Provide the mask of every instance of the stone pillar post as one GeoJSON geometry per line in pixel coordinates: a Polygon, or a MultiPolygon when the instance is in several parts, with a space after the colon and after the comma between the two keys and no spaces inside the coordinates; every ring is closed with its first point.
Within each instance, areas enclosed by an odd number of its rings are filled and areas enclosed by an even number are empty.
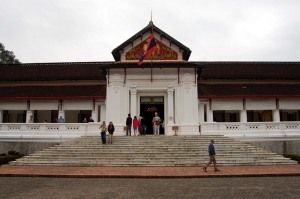
{"type": "Polygon", "coordinates": [[[132,88],[130,91],[131,97],[130,96],[131,102],[131,108],[130,112],[133,119],[134,116],[137,116],[137,92],[136,88],[132,88]]]}
{"type": "Polygon", "coordinates": [[[63,110],[59,110],[58,114],[58,118],[60,118],[61,115],[62,117],[62,118],[66,119],[65,116],[65,111],[63,110]]]}
{"type": "Polygon", "coordinates": [[[240,122],[247,122],[247,111],[245,110],[241,110],[240,113],[240,122]]]}
{"type": "Polygon", "coordinates": [[[95,109],[97,110],[94,110],[91,112],[91,116],[92,118],[95,122],[98,121],[98,111],[96,111],[99,109],[95,109]]]}
{"type": "Polygon", "coordinates": [[[26,115],[26,123],[33,123],[34,121],[34,116],[33,111],[29,110],[27,110],[26,115]]]}
{"type": "Polygon", "coordinates": [[[213,111],[209,109],[207,111],[207,122],[213,122],[213,111]]]}
{"type": "Polygon", "coordinates": [[[168,89],[167,92],[167,118],[165,118],[165,134],[168,135],[173,135],[176,133],[174,132],[173,131],[172,127],[174,124],[174,89],[168,89]]]}
{"type": "Polygon", "coordinates": [[[280,113],[279,109],[274,110],[272,111],[273,115],[273,122],[280,122],[280,113]]]}
{"type": "Polygon", "coordinates": [[[105,104],[101,104],[100,118],[100,122],[105,121],[106,121],[106,105],[105,104]]]}
{"type": "Polygon", "coordinates": [[[0,123],[3,123],[3,112],[4,111],[0,110],[0,123]]]}
{"type": "Polygon", "coordinates": [[[174,100],[173,100],[174,98],[173,97],[174,89],[168,89],[168,106],[167,104],[168,112],[168,119],[167,124],[171,124],[170,125],[174,124],[174,100]]]}
{"type": "Polygon", "coordinates": [[[213,113],[211,99],[208,104],[207,115],[207,122],[213,122],[213,113]]]}

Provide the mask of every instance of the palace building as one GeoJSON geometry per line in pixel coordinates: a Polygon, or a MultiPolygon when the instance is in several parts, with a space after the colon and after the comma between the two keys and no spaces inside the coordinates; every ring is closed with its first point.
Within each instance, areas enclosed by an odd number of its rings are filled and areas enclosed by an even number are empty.
{"type": "Polygon", "coordinates": [[[116,135],[126,135],[124,128],[128,112],[133,116],[142,116],[147,124],[147,134],[152,134],[152,118],[157,111],[162,120],[161,134],[168,135],[205,135],[218,134],[236,137],[296,138],[300,136],[300,62],[226,62],[188,61],[192,50],[156,26],[151,21],[148,25],[113,50],[112,55],[116,61],[86,62],[45,63],[4,64],[0,66],[0,137],[9,139],[18,138],[65,138],[86,135],[99,135],[99,121],[112,121],[116,128],[116,135]],[[64,118],[64,123],[57,123],[60,117],[64,118]],[[95,122],[83,123],[86,119],[91,119],[95,122]]]}

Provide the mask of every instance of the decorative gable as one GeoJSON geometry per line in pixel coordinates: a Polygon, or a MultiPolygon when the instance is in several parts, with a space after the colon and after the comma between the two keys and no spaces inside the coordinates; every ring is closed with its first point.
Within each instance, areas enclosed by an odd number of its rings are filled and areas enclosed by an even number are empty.
{"type": "MultiPolygon", "coordinates": [[[[178,60],[178,53],[174,50],[173,50],[169,47],[168,47],[160,41],[156,39],[156,41],[157,49],[148,57],[144,59],[147,60],[178,60]]],[[[145,40],[139,44],[131,49],[125,53],[125,60],[137,60],[141,57],[140,56],[144,51],[145,47],[147,44],[147,40],[145,40]]]]}
{"type": "Polygon", "coordinates": [[[153,33],[156,43],[157,49],[148,56],[145,60],[150,60],[157,61],[161,60],[165,61],[168,60],[187,61],[189,58],[191,52],[189,48],[188,48],[166,33],[160,29],[155,26],[151,20],[149,25],[144,28],[112,51],[112,53],[116,61],[127,62],[125,61],[131,62],[138,61],[142,53],[144,52],[147,45],[147,38],[153,33]]]}

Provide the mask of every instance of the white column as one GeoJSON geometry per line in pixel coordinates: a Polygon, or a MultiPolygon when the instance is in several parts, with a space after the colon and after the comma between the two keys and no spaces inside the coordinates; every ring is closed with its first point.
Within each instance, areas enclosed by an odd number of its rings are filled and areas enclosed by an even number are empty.
{"type": "Polygon", "coordinates": [[[204,104],[199,102],[198,112],[199,116],[197,117],[199,117],[199,121],[200,123],[204,122],[204,104]]]}
{"type": "Polygon", "coordinates": [[[213,111],[210,109],[208,109],[207,112],[207,122],[213,122],[213,111]]]}
{"type": "Polygon", "coordinates": [[[213,116],[212,103],[210,99],[209,102],[207,106],[207,122],[213,122],[213,116]]]}
{"type": "Polygon", "coordinates": [[[174,100],[173,102],[174,96],[173,98],[174,89],[168,89],[168,107],[167,105],[168,111],[168,124],[172,125],[174,122],[174,100]]]}
{"type": "Polygon", "coordinates": [[[60,118],[60,116],[63,116],[61,117],[65,119],[65,111],[63,110],[59,110],[58,114],[58,118],[60,118]]]}
{"type": "Polygon", "coordinates": [[[94,121],[96,122],[98,119],[97,115],[98,116],[97,112],[98,114],[98,110],[97,107],[95,111],[94,109],[91,113],[91,116],[94,121]]]}
{"type": "Polygon", "coordinates": [[[100,120],[100,122],[105,121],[106,121],[106,105],[105,104],[101,104],[100,120]]]}
{"type": "Polygon", "coordinates": [[[3,112],[4,111],[0,110],[0,123],[3,123],[3,112]]]}
{"type": "Polygon", "coordinates": [[[247,122],[247,111],[245,110],[241,110],[240,113],[240,122],[247,122]]]}
{"type": "Polygon", "coordinates": [[[172,127],[174,124],[174,102],[173,98],[174,93],[174,89],[168,89],[167,92],[168,96],[167,97],[167,118],[165,120],[166,127],[165,132],[166,135],[173,135],[176,133],[174,132],[173,131],[172,127]]]}
{"type": "Polygon", "coordinates": [[[280,113],[279,109],[274,110],[272,111],[273,115],[273,122],[280,122],[280,113]]]}
{"type": "Polygon", "coordinates": [[[34,122],[34,118],[33,111],[27,110],[26,115],[26,123],[33,123],[34,122]]]}
{"type": "Polygon", "coordinates": [[[136,88],[132,88],[130,91],[131,98],[130,96],[131,102],[131,108],[130,112],[133,119],[134,116],[137,116],[137,93],[136,88]]]}

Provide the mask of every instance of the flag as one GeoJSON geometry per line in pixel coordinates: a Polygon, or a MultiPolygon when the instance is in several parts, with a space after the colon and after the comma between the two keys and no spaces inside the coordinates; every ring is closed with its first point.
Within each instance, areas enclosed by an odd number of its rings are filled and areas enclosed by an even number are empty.
{"type": "Polygon", "coordinates": [[[144,59],[146,58],[153,52],[157,49],[157,44],[153,33],[151,33],[151,34],[146,41],[147,41],[146,45],[145,45],[143,50],[144,50],[140,55],[140,56],[139,60],[138,65],[141,65],[142,64],[144,59]]]}

